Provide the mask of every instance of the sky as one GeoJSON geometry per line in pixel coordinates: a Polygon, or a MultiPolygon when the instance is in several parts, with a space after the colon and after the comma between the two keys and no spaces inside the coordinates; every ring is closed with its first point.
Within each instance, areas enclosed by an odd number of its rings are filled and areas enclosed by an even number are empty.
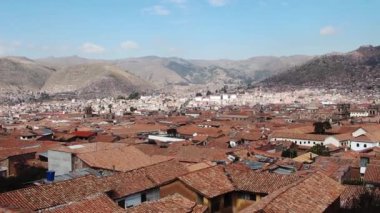
{"type": "Polygon", "coordinates": [[[191,59],[244,59],[256,56],[282,56],[303,54],[310,55],[317,55],[334,52],[345,52],[353,50],[362,45],[380,45],[380,0],[374,0],[32,0],[0,0],[0,56],[13,55],[37,58],[54,56],[58,57],[76,55],[89,58],[113,59],[146,56],[181,57],[191,59]]]}

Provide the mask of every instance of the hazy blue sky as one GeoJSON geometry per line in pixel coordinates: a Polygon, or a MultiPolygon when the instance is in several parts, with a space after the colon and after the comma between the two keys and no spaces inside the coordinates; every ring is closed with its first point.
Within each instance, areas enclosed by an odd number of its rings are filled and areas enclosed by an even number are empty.
{"type": "Polygon", "coordinates": [[[152,55],[207,59],[227,58],[240,59],[262,55],[322,54],[334,51],[342,52],[355,49],[359,46],[369,44],[380,45],[380,0],[374,0],[0,0],[0,55],[21,55],[34,58],[39,57],[77,55],[93,58],[119,58],[152,55]]]}

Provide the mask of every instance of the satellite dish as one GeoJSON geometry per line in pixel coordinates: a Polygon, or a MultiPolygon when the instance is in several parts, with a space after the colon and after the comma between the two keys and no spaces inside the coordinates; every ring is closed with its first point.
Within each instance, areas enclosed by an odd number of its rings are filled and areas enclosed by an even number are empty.
{"type": "Polygon", "coordinates": [[[237,145],[235,141],[231,141],[229,142],[230,146],[231,147],[236,147],[237,145]]]}

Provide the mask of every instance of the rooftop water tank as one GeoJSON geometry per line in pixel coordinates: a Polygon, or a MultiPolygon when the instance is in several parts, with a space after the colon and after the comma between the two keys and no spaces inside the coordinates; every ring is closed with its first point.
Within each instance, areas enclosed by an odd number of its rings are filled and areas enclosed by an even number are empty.
{"type": "Polygon", "coordinates": [[[55,175],[55,171],[47,171],[46,173],[46,177],[47,181],[52,182],[54,181],[55,175]]]}

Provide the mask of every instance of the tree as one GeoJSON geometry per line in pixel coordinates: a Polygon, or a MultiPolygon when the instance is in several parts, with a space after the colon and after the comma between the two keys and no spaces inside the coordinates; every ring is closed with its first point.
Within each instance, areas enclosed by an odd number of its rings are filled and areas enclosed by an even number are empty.
{"type": "Polygon", "coordinates": [[[284,157],[292,158],[297,157],[297,150],[295,149],[285,149],[287,150],[283,150],[281,156],[284,157]]]}
{"type": "Polygon", "coordinates": [[[211,91],[208,90],[206,94],[206,96],[210,96],[212,94],[211,91]]]}
{"type": "Polygon", "coordinates": [[[324,134],[326,131],[327,130],[332,128],[330,123],[327,121],[323,122],[317,122],[313,123],[314,129],[314,133],[319,134],[324,134]]]}
{"type": "Polygon", "coordinates": [[[133,92],[128,96],[128,100],[140,99],[138,98],[140,98],[140,94],[137,92],[133,92]]]}
{"type": "Polygon", "coordinates": [[[134,107],[130,107],[130,111],[133,112],[137,110],[138,109],[134,107]]]}
{"type": "Polygon", "coordinates": [[[318,155],[323,156],[328,156],[330,155],[328,147],[325,146],[320,144],[317,144],[313,146],[310,150],[310,152],[311,152],[318,155]]]}
{"type": "Polygon", "coordinates": [[[201,97],[202,95],[199,91],[197,94],[196,92],[196,97],[201,97]]]}

